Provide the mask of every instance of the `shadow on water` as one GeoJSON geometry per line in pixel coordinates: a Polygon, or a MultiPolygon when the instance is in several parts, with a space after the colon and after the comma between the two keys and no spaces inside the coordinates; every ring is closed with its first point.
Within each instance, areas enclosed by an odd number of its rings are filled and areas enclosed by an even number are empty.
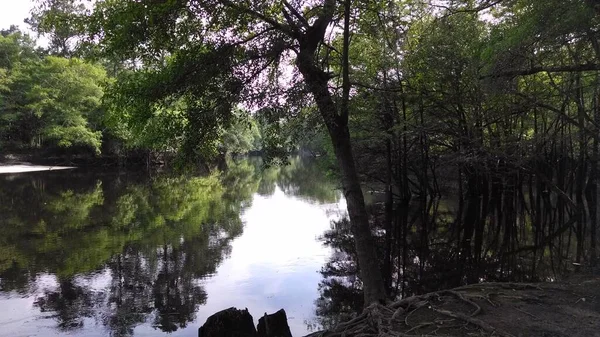
{"type": "Polygon", "coordinates": [[[289,166],[263,169],[259,160],[250,160],[229,163],[226,172],[202,176],[181,176],[166,174],[153,177],[132,173],[64,172],[47,172],[2,176],[0,182],[0,296],[7,298],[14,296],[33,299],[35,309],[56,323],[56,330],[72,333],[98,323],[112,336],[133,336],[136,326],[147,325],[164,332],[178,331],[194,321],[197,308],[207,302],[207,294],[200,280],[215,274],[218,267],[231,252],[231,241],[243,234],[242,212],[251,205],[255,193],[265,196],[273,194],[278,186],[288,195],[315,203],[336,202],[341,198],[334,185],[317,172],[311,163],[296,158],[289,166]]]}
{"type": "MultiPolygon", "coordinates": [[[[367,194],[372,223],[377,236],[380,261],[389,262],[388,272],[384,274],[390,297],[394,298],[410,296],[480,282],[506,281],[525,282],[551,282],[558,281],[578,272],[593,272],[595,265],[595,250],[588,230],[594,225],[589,214],[595,210],[585,196],[578,199],[586,206],[582,208],[571,202],[577,197],[554,193],[543,187],[524,184],[519,189],[515,183],[490,184],[491,188],[480,193],[465,193],[463,199],[450,181],[446,193],[455,197],[414,198],[408,203],[395,199],[393,212],[385,213],[385,198],[367,194]],[[387,236],[385,228],[387,220],[391,221],[391,231],[387,236]]],[[[332,228],[323,235],[322,241],[334,250],[331,258],[321,271],[320,297],[316,302],[318,318],[314,326],[332,327],[362,310],[363,304],[356,256],[348,219],[332,223],[332,228]]]]}

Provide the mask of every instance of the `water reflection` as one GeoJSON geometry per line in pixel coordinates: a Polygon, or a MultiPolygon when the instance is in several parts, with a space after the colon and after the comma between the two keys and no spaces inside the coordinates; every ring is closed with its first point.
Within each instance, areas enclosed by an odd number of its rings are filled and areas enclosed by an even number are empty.
{"type": "Polygon", "coordinates": [[[114,336],[153,335],[160,331],[192,336],[206,316],[231,305],[269,311],[283,307],[300,317],[291,322],[296,333],[305,331],[303,321],[312,311],[311,301],[317,297],[318,270],[329,253],[315,238],[329,227],[330,209],[339,209],[340,196],[335,184],[319,173],[311,163],[295,158],[289,166],[263,169],[261,163],[255,160],[231,162],[225,172],[199,177],[168,175],[149,177],[138,174],[63,172],[46,172],[0,177],[0,285],[1,323],[10,335],[63,334],[92,336],[109,334],[114,336]],[[302,297],[297,303],[304,307],[294,307],[293,297],[302,297]]]}
{"type": "MultiPolygon", "coordinates": [[[[509,190],[499,195],[486,196],[470,195],[461,201],[457,196],[440,198],[413,198],[409,204],[394,202],[393,218],[386,219],[385,203],[371,195],[369,210],[376,237],[380,261],[390,261],[389,273],[385,273],[390,297],[403,297],[456,287],[461,285],[482,282],[506,281],[527,282],[550,282],[565,278],[578,271],[594,271],[593,252],[579,248],[590,243],[590,237],[578,234],[576,224],[580,216],[577,212],[567,212],[555,197],[549,196],[546,190],[538,194],[534,188],[524,192],[510,185],[509,190]],[[385,226],[388,219],[392,224],[390,232],[386,236],[385,226]]],[[[362,309],[362,284],[357,275],[357,258],[347,218],[338,221],[322,236],[322,240],[332,249],[332,255],[321,271],[320,296],[316,302],[318,318],[313,324],[326,327],[333,327],[341,320],[347,319],[362,309]]],[[[596,225],[590,221],[587,226],[596,225]]],[[[457,191],[449,190],[449,195],[457,191]]]]}

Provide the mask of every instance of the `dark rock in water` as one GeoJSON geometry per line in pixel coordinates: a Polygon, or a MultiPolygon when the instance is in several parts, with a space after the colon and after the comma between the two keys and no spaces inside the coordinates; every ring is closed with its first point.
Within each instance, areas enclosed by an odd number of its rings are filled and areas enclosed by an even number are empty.
{"type": "Polygon", "coordinates": [[[284,310],[282,309],[275,313],[270,315],[265,314],[259,321],[257,329],[258,337],[292,337],[291,331],[287,322],[287,316],[284,310]]]}
{"type": "Polygon", "coordinates": [[[256,337],[257,333],[255,328],[253,319],[247,309],[243,310],[239,310],[233,307],[214,314],[208,318],[203,326],[198,329],[198,337],[256,337]]]}

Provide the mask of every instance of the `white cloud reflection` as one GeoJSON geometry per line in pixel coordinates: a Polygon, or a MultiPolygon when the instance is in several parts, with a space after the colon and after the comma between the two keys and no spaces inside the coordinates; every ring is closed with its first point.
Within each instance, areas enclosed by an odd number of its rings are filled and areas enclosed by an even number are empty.
{"type": "MultiPolygon", "coordinates": [[[[275,193],[268,197],[256,196],[251,207],[244,213],[243,218],[245,225],[243,235],[233,242],[231,255],[218,269],[216,275],[204,282],[208,297],[207,303],[198,310],[196,328],[204,322],[206,318],[217,311],[231,307],[248,308],[256,321],[265,312],[272,313],[282,308],[286,310],[293,336],[300,336],[306,334],[306,327],[303,321],[312,319],[314,315],[314,302],[319,296],[317,287],[321,277],[318,272],[330,255],[330,249],[323,246],[318,239],[330,226],[330,221],[339,217],[345,209],[344,199],[337,204],[315,205],[294,197],[286,196],[278,187],[275,193]]],[[[193,336],[186,330],[184,336],[193,336]]]]}

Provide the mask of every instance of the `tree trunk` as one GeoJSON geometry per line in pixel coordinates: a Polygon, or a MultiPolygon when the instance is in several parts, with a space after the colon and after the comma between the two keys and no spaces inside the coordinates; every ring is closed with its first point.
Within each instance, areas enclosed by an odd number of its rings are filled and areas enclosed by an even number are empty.
{"type": "MultiPolygon", "coordinates": [[[[595,266],[596,260],[596,234],[598,223],[599,194],[600,190],[598,187],[599,182],[598,179],[600,171],[599,168],[599,151],[600,145],[597,137],[593,137],[593,142],[591,166],[592,164],[590,182],[592,189],[592,195],[590,209],[591,222],[590,226],[590,253],[593,267],[595,266]]],[[[600,102],[598,89],[594,91],[593,106],[594,120],[596,124],[600,123],[600,102]]],[[[597,89],[600,82],[600,78],[596,75],[596,87],[597,89]]]]}
{"type": "Polygon", "coordinates": [[[351,145],[348,124],[350,88],[349,74],[350,12],[351,0],[344,1],[344,30],[342,66],[343,90],[342,98],[339,104],[335,103],[328,86],[330,75],[317,65],[315,54],[318,44],[323,40],[327,26],[333,19],[334,0],[324,1],[323,13],[306,32],[298,40],[300,46],[296,61],[296,65],[314,98],[329,133],[342,178],[343,191],[346,201],[357,253],[360,275],[363,282],[365,306],[375,302],[384,302],[386,298],[383,278],[376,252],[374,239],[372,235],[360,182],[356,169],[351,145]]]}
{"type": "Polygon", "coordinates": [[[385,295],[384,284],[375,247],[375,242],[371,232],[363,194],[355,166],[353,155],[351,148],[349,131],[346,127],[333,134],[330,134],[334,147],[336,156],[342,175],[342,183],[344,195],[346,199],[348,211],[352,226],[352,231],[354,238],[360,272],[364,290],[365,305],[378,301],[384,301],[386,297],[385,295]]]}
{"type": "Polygon", "coordinates": [[[393,180],[391,140],[388,138],[386,141],[386,182],[385,211],[385,215],[384,226],[386,234],[385,235],[385,248],[384,267],[383,269],[386,291],[390,292],[392,284],[392,245],[393,199],[393,180]]]}
{"type": "Polygon", "coordinates": [[[338,115],[338,107],[334,102],[328,87],[328,75],[314,65],[314,51],[309,48],[303,49],[301,45],[301,50],[297,58],[296,63],[313,96],[330,135],[338,165],[341,171],[343,192],[346,199],[348,211],[358,257],[358,263],[364,291],[365,306],[375,302],[381,302],[386,300],[383,278],[379,265],[379,260],[376,253],[374,239],[372,235],[360,182],[356,169],[350,141],[350,135],[347,123],[347,110],[341,107],[342,112],[338,115]]]}

